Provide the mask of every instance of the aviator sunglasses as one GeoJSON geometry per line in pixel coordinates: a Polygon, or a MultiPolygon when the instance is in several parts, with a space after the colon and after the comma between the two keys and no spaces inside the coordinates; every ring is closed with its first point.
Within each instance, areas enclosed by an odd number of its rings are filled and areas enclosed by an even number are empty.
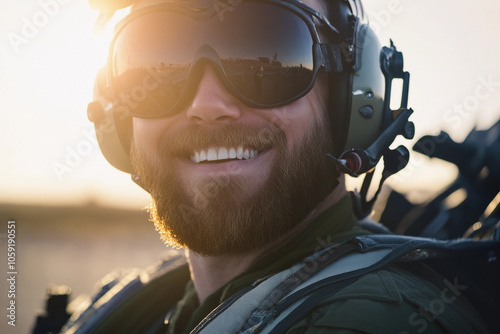
{"type": "Polygon", "coordinates": [[[270,108],[285,105],[302,97],[311,90],[318,72],[342,72],[342,64],[339,45],[330,43],[321,43],[315,25],[321,26],[331,33],[338,34],[337,29],[331,25],[325,17],[308,6],[298,1],[266,0],[242,0],[227,10],[222,10],[211,1],[204,7],[194,6],[197,2],[187,2],[163,4],[146,7],[133,12],[117,25],[115,35],[110,47],[108,63],[108,83],[119,107],[134,117],[147,118],[164,117],[179,112],[194,95],[206,64],[212,66],[226,89],[247,106],[254,108],[270,108]]]}

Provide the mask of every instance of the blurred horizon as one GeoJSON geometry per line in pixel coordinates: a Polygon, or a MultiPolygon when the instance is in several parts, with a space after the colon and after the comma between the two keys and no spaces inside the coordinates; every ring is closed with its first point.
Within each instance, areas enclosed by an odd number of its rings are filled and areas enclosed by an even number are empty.
{"type": "MultiPolygon", "coordinates": [[[[14,219],[16,223],[16,295],[15,300],[17,308],[15,327],[9,326],[5,317],[0,323],[0,333],[20,334],[29,332],[34,324],[37,311],[44,311],[46,292],[49,287],[63,285],[71,287],[71,302],[78,297],[89,297],[94,293],[100,280],[110,273],[135,268],[144,269],[158,262],[170,250],[163,244],[144,210],[102,207],[97,205],[55,207],[51,206],[22,204],[10,205],[0,204],[0,217],[5,218],[0,227],[0,244],[5,246],[4,241],[7,236],[7,219],[14,219]]],[[[1,305],[8,305],[7,286],[3,280],[0,286],[2,293],[0,300],[1,305]]],[[[7,268],[7,256],[2,252],[0,258],[0,268],[7,268]]]]}

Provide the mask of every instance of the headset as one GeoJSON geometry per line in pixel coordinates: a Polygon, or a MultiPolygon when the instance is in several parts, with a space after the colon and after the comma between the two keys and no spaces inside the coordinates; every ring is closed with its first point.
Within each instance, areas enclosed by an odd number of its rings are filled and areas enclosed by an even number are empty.
{"type": "MultiPolygon", "coordinates": [[[[374,168],[383,156],[385,165],[380,187],[386,178],[405,167],[410,156],[407,147],[401,146],[393,150],[388,149],[397,135],[401,135],[408,139],[414,138],[414,125],[408,119],[414,110],[407,108],[409,87],[409,73],[403,70],[403,55],[396,48],[392,40],[389,46],[382,47],[377,35],[370,27],[360,0],[327,0],[328,12],[327,16],[339,31],[339,37],[335,42],[340,46],[343,69],[340,73],[329,73],[329,90],[330,97],[328,118],[331,126],[335,149],[329,156],[341,171],[355,177],[367,173],[360,193],[365,199],[360,209],[365,216],[375,201],[366,202],[366,195],[373,173],[374,168]],[[403,84],[399,110],[390,109],[392,85],[393,79],[401,79],[403,84]]],[[[124,172],[133,174],[128,152],[130,148],[132,125],[131,117],[120,111],[120,107],[113,102],[115,99],[107,83],[107,68],[101,68],[97,74],[94,87],[94,101],[89,103],[87,111],[89,119],[94,123],[97,138],[101,151],[110,164],[124,172]]],[[[116,10],[132,5],[135,0],[90,0],[91,8],[103,11],[116,10]]]]}

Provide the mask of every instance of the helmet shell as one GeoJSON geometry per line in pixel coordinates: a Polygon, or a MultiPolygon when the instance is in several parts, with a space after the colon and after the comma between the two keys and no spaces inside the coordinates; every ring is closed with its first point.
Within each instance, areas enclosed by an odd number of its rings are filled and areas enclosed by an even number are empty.
{"type": "Polygon", "coordinates": [[[380,65],[379,57],[382,47],[377,37],[372,29],[368,25],[363,25],[358,35],[358,41],[357,50],[358,54],[356,68],[352,75],[352,86],[350,94],[351,102],[351,106],[349,122],[346,141],[344,147],[344,151],[353,148],[367,148],[377,138],[381,131],[384,118],[384,100],[385,86],[384,77],[380,65]]]}

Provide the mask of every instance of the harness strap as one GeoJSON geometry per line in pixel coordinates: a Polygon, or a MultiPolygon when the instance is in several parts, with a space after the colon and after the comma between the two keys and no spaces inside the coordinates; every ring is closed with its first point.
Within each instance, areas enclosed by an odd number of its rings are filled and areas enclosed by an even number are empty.
{"type": "Polygon", "coordinates": [[[274,310],[274,306],[288,294],[312,276],[320,271],[331,263],[349,253],[359,248],[356,244],[350,243],[341,243],[317,253],[292,267],[281,272],[255,282],[249,290],[225,301],[209,314],[190,334],[205,333],[232,333],[249,331],[249,333],[255,332],[261,326],[265,326],[272,318],[274,310]]]}
{"type": "Polygon", "coordinates": [[[461,252],[483,252],[487,250],[499,250],[499,243],[487,241],[478,241],[462,239],[460,240],[442,241],[431,239],[389,235],[372,235],[353,238],[350,242],[357,242],[363,253],[350,254],[334,263],[312,279],[306,287],[295,291],[285,298],[277,305],[274,319],[268,322],[264,330],[251,333],[272,334],[285,333],[290,327],[316,307],[320,302],[338,292],[356,281],[365,274],[376,270],[389,263],[400,260],[409,261],[415,261],[436,256],[436,252],[452,253],[457,255],[461,252]],[[351,271],[342,262],[358,261],[360,255],[371,259],[365,262],[366,267],[351,271]],[[380,252],[384,247],[389,253],[380,252]],[[321,278],[332,274],[331,277],[321,278]],[[369,265],[369,261],[374,264],[369,265]]]}
{"type": "Polygon", "coordinates": [[[388,235],[369,235],[356,237],[326,249],[321,252],[286,270],[262,280],[257,281],[252,288],[236,298],[222,304],[205,319],[192,333],[207,333],[274,334],[283,333],[300,318],[304,316],[317,306],[323,300],[332,296],[364,275],[395,261],[417,261],[448,253],[457,255],[493,247],[493,243],[468,240],[440,241],[431,239],[388,235]]]}
{"type": "Polygon", "coordinates": [[[381,267],[387,262],[383,261],[391,255],[391,250],[387,249],[382,249],[367,253],[353,253],[345,256],[333,263],[304,283],[278,303],[274,310],[273,318],[261,326],[264,330],[245,333],[245,334],[252,333],[271,334],[282,333],[302,317],[314,308],[323,300],[333,295],[356,281],[362,276],[381,267]]]}
{"type": "Polygon", "coordinates": [[[297,320],[302,318],[305,316],[325,299],[335,294],[353,283],[359,279],[359,277],[355,277],[341,282],[334,285],[327,286],[316,291],[309,297],[306,300],[295,306],[291,306],[288,312],[281,312],[284,316],[275,326],[269,326],[270,330],[268,334],[274,334],[283,333],[293,325],[297,320]]]}
{"type": "Polygon", "coordinates": [[[289,294],[300,285],[307,281],[313,276],[335,261],[360,248],[355,243],[342,243],[324,250],[321,252],[305,259],[301,267],[277,286],[259,305],[250,315],[240,330],[243,333],[254,333],[262,327],[266,325],[279,310],[277,303],[281,301],[285,296],[289,294]]]}

